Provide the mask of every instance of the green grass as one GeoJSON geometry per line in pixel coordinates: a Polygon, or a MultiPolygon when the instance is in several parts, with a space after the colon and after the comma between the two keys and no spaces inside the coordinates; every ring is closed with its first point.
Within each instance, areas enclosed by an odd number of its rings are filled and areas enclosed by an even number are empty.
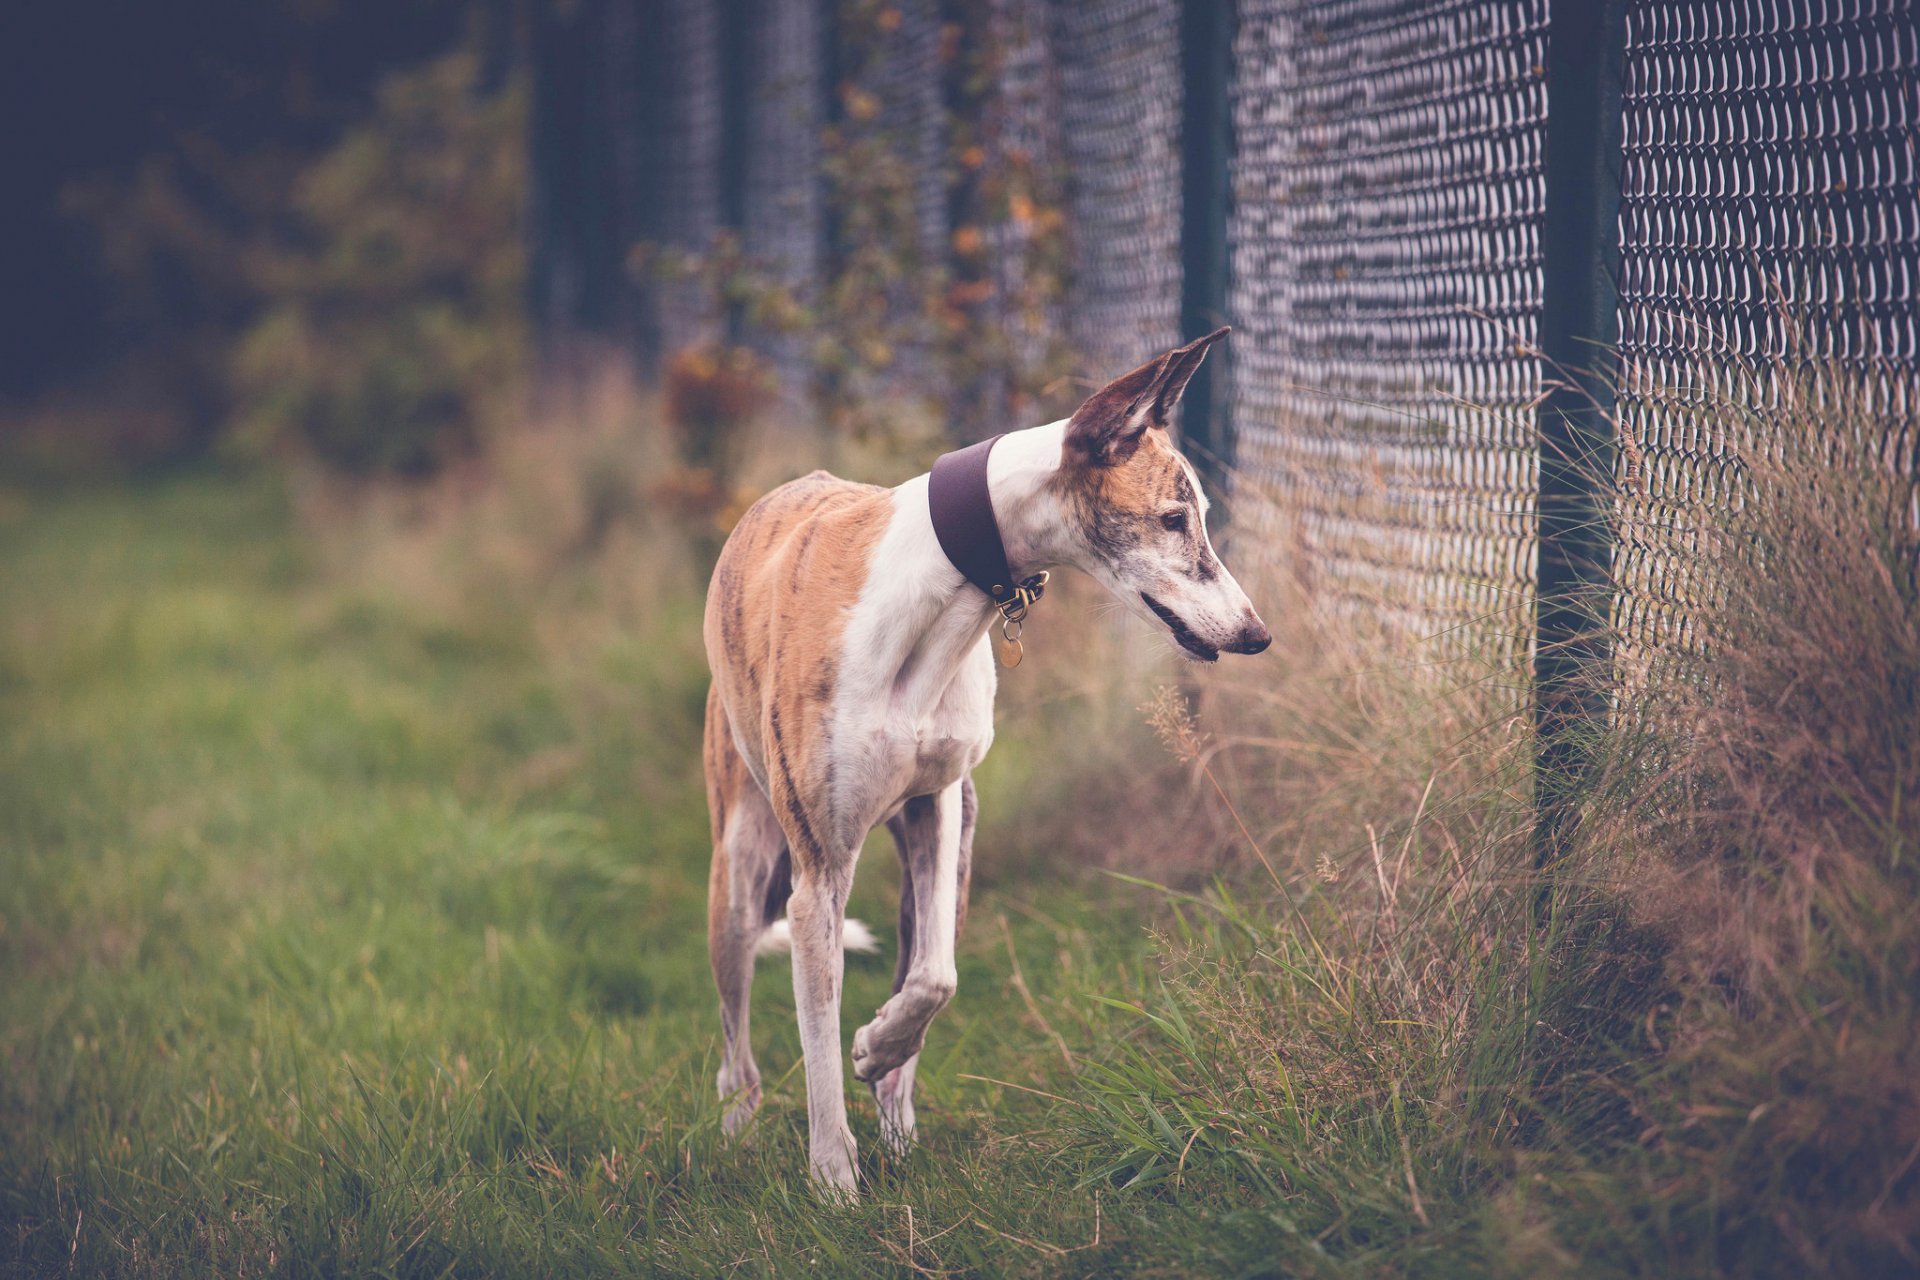
{"type": "MultiPolygon", "coordinates": [[[[1577,860],[1559,871],[1544,929],[1533,915],[1526,715],[1494,664],[1437,692],[1432,667],[1311,627],[1282,595],[1274,665],[1219,673],[1205,736],[1163,697],[1151,719],[1179,756],[1214,769],[1262,842],[1254,863],[1236,821],[1197,807],[1182,771],[1152,753],[1125,678],[1081,670],[1063,596],[1024,696],[1003,698],[999,743],[982,774],[982,845],[956,1000],[931,1031],[920,1074],[921,1147],[902,1163],[883,1159],[870,1098],[852,1093],[865,1190],[858,1205],[824,1204],[806,1184],[804,1100],[786,963],[763,962],[752,1023],[767,1102],[746,1144],[718,1134],[717,1019],[703,948],[707,833],[696,746],[705,686],[696,593],[665,571],[636,589],[620,543],[575,575],[523,531],[504,530],[518,578],[480,557],[425,589],[418,559],[352,572],[401,537],[369,517],[336,539],[304,535],[279,484],[206,473],[127,489],[0,498],[0,1273],[28,1275],[1396,1275],[1895,1274],[1920,1252],[1920,1110],[1912,1090],[1919,956],[1911,736],[1920,625],[1859,551],[1879,497],[1814,541],[1815,571],[1757,579],[1751,608],[1723,613],[1737,661],[1671,708],[1712,733],[1606,741],[1577,860]],[[1238,873],[1175,893],[1084,870],[1103,845],[1117,867],[1179,866],[1186,831],[1201,866],[1240,846],[1238,873]],[[1835,577],[1883,584],[1824,632],[1835,577]]],[[[897,873],[882,841],[864,859],[852,906],[890,939],[897,873]]],[[[850,963],[846,1035],[887,995],[890,955],[850,963]]],[[[501,509],[479,505],[441,541],[457,551],[501,509]]]]}
{"type": "MultiPolygon", "coordinates": [[[[10,503],[0,535],[0,1046],[0,1268],[27,1274],[729,1273],[1102,1270],[1132,1261],[1194,1262],[1215,1248],[1176,1195],[1118,1194],[1076,1136],[1085,1102],[1049,1100],[1071,1077],[1065,1056],[1138,1021],[1100,1001],[1139,999],[1156,951],[1133,890],[1085,878],[989,884],[978,892],[963,949],[960,995],[932,1032],[921,1073],[922,1149],[899,1168],[882,1163],[871,1101],[858,1090],[854,1121],[871,1189],[857,1209],[823,1207],[805,1185],[803,1097],[785,962],[763,962],[753,1028],[770,1088],[752,1143],[721,1141],[712,1086],[718,1027],[704,953],[706,821],[694,745],[704,681],[692,600],[665,603],[654,626],[600,655],[619,705],[582,711],[520,616],[466,624],[333,585],[309,562],[274,486],[195,477],[144,490],[10,503]]],[[[864,861],[853,909],[891,933],[894,860],[878,842],[864,861]]],[[[886,996],[891,957],[855,961],[847,983],[848,1033],[886,996]]]]}

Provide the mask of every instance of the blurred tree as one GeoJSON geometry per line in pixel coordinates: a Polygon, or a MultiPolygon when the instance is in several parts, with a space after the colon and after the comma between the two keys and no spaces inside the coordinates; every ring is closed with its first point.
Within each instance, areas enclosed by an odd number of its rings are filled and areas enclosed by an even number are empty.
{"type": "Polygon", "coordinates": [[[513,402],[523,364],[521,191],[524,183],[524,95],[515,88],[487,97],[476,92],[484,67],[481,58],[463,51],[387,80],[371,115],[292,181],[278,234],[264,239],[236,264],[244,288],[266,304],[232,348],[228,368],[237,442],[256,448],[294,446],[347,470],[420,474],[473,447],[489,418],[513,402]]]}
{"type": "Polygon", "coordinates": [[[0,279],[10,304],[0,311],[0,396],[17,400],[64,392],[113,397],[174,423],[171,438],[146,442],[148,452],[189,452],[212,438],[228,410],[228,342],[266,306],[245,261],[261,242],[285,231],[292,188],[307,165],[368,112],[383,76],[463,44],[481,50],[485,85],[504,85],[516,60],[519,0],[199,0],[173,5],[129,5],[116,0],[70,0],[58,5],[9,5],[0,12],[0,103],[10,126],[0,133],[0,170],[8,174],[8,194],[0,203],[0,279]]]}

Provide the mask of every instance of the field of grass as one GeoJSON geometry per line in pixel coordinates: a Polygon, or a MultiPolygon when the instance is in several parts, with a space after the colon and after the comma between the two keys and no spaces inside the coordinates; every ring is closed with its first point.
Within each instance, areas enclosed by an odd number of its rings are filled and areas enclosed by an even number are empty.
{"type": "MultiPolygon", "coordinates": [[[[921,1073],[927,1144],[908,1170],[883,1170],[862,1209],[822,1211],[804,1187],[803,1104],[785,963],[764,963],[756,1021],[771,1087],[756,1142],[738,1151],[719,1142],[714,1094],[716,1017],[703,947],[707,828],[694,744],[705,683],[691,598],[602,658],[632,701],[581,728],[520,618],[465,630],[396,602],[352,598],[315,579],[273,487],[188,481],[146,492],[9,508],[4,536],[4,868],[5,1260],[30,1272],[198,1273],[633,1270],[789,1272],[795,1265],[907,1265],[933,1257],[996,1268],[1096,1239],[1094,1194],[1057,1165],[1043,1133],[1046,1099],[969,1076],[1033,1082],[1061,1050],[1007,980],[1015,956],[1030,995],[1127,989],[1151,948],[1137,917],[1109,894],[1018,884],[978,901],[961,974],[968,992],[944,1020],[921,1073]]],[[[891,920],[891,854],[866,859],[854,909],[878,923],[891,920]]],[[[849,1008],[876,1007],[886,995],[892,959],[874,956],[849,971],[849,1008]]],[[[1055,1016],[1094,1023],[1102,1010],[1069,1000],[1055,1016]]],[[[859,1113],[864,1148],[878,1151],[871,1109],[859,1113]]]]}
{"type": "MultiPolygon", "coordinates": [[[[1187,766],[1170,764],[1133,712],[1153,674],[1132,669],[1106,711],[1082,706],[1099,672],[1007,722],[980,786],[988,816],[956,1000],[931,1031],[920,1075],[921,1148],[900,1164],[883,1158],[870,1098],[853,1095],[866,1191],[858,1205],[823,1205],[806,1185],[803,1095],[786,962],[763,961],[753,1023],[767,1101],[748,1143],[723,1142],[713,1085],[719,1031],[703,945],[707,828],[695,749],[705,680],[692,579],[670,577],[610,603],[619,572],[542,590],[486,573],[412,590],[405,572],[341,568],[384,542],[315,541],[283,482],[205,473],[130,488],[0,500],[0,1270],[21,1275],[1182,1275],[1886,1273],[1909,1255],[1920,1189],[1911,1154],[1914,974],[1910,805],[1887,816],[1848,791],[1869,832],[1860,873],[1772,918],[1797,944],[1753,984],[1646,924],[1618,867],[1591,850],[1540,923],[1527,884],[1526,724],[1509,689],[1439,700],[1365,666],[1295,655],[1224,698],[1217,738],[1164,699],[1153,719],[1187,766]],[[1219,879],[1189,871],[1173,893],[1094,871],[1075,837],[1153,875],[1241,848],[1219,879]],[[1191,827],[1193,848],[1146,850],[1156,813],[1191,827]],[[560,595],[597,624],[578,627],[528,604],[560,595]]],[[[896,871],[875,841],[852,903],[887,945],[848,967],[847,1033],[887,994],[896,871]]],[[[1619,853],[1673,836],[1628,798],[1589,819],[1619,853]]],[[[1706,836],[1724,882],[1741,839],[1763,854],[1774,836],[1724,824],[1706,836]]]]}
{"type": "MultiPolygon", "coordinates": [[[[599,655],[628,704],[573,716],[524,619],[505,612],[484,628],[343,591],[315,573],[273,485],[195,480],[46,504],[17,500],[5,511],[0,819],[4,827],[4,1257],[32,1273],[208,1274],[631,1271],[791,1273],[796,1268],[1098,1271],[1130,1259],[1199,1260],[1215,1248],[1175,1202],[1104,1197],[1053,1093],[1074,1050],[1138,1019],[1101,1001],[1137,998],[1156,948],[1132,890],[1062,876],[986,887],[976,900],[964,949],[961,996],[939,1023],[921,1071],[924,1146],[904,1168],[883,1167],[870,1103],[855,1113],[873,1191],[858,1209],[823,1209],[805,1187],[804,1108],[785,963],[764,961],[755,1022],[770,1088],[754,1142],[731,1150],[715,1128],[716,1017],[704,949],[706,821],[693,744],[704,687],[694,599],[669,602],[652,628],[599,655]]],[[[878,842],[864,863],[854,911],[881,924],[892,919],[893,858],[878,842]]],[[[848,1009],[878,1007],[892,972],[888,955],[852,963],[848,1009]]]]}

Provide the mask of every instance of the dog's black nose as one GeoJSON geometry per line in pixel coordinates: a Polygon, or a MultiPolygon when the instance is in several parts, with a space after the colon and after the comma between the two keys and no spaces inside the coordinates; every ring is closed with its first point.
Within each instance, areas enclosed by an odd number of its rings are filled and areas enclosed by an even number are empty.
{"type": "Polygon", "coordinates": [[[1263,652],[1271,645],[1272,637],[1267,627],[1257,617],[1250,619],[1231,645],[1226,646],[1227,651],[1238,654],[1253,655],[1263,652]]]}

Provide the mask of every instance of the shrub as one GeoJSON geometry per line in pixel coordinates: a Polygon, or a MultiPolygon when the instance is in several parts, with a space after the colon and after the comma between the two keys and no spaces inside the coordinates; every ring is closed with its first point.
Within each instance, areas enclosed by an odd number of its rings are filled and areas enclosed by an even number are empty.
{"type": "Polygon", "coordinates": [[[459,52],[387,80],[374,110],[295,181],[284,233],[260,245],[245,264],[264,309],[236,342],[229,364],[239,441],[253,450],[298,449],[348,471],[419,474],[472,450],[484,426],[515,400],[525,362],[520,215],[523,96],[517,89],[489,97],[477,93],[478,60],[459,52]]]}

